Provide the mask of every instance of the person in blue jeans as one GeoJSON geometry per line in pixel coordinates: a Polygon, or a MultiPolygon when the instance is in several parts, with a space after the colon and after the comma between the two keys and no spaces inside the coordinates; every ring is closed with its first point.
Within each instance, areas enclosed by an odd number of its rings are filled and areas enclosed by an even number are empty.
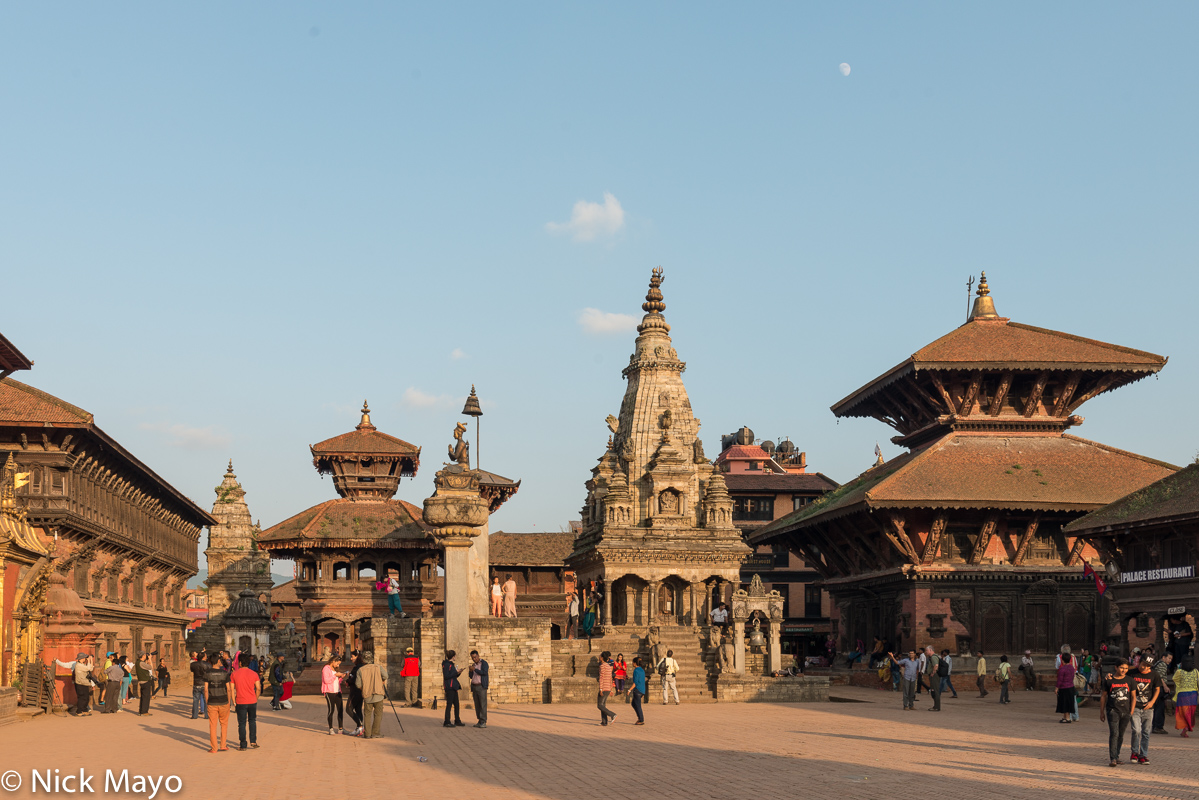
{"type": "Polygon", "coordinates": [[[189,668],[193,676],[193,699],[191,716],[192,720],[202,717],[207,717],[207,703],[205,697],[205,675],[209,667],[204,659],[200,658],[200,654],[193,652],[189,668]]]}
{"type": "Polygon", "coordinates": [[[916,651],[912,649],[904,659],[896,659],[893,653],[887,653],[892,663],[898,666],[902,673],[903,709],[907,710],[914,709],[915,690],[919,671],[919,662],[916,651]]]}
{"type": "Polygon", "coordinates": [[[632,685],[628,690],[631,695],[631,705],[637,717],[636,725],[644,725],[642,706],[642,700],[647,694],[647,677],[642,660],[639,655],[633,659],[634,669],[632,675],[632,685]]]}
{"type": "Polygon", "coordinates": [[[948,672],[940,681],[940,692],[943,694],[947,689],[952,693],[952,697],[956,699],[958,695],[951,679],[952,665],[952,658],[948,649],[941,650],[941,659],[946,665],[948,672]]]}

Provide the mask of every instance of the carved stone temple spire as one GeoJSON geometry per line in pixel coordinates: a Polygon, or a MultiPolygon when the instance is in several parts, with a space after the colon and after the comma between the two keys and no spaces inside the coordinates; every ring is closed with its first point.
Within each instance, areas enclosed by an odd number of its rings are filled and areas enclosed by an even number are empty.
{"type": "Polygon", "coordinates": [[[262,594],[269,598],[273,582],[270,572],[270,559],[267,553],[258,550],[256,530],[245,497],[246,493],[239,482],[230,460],[222,481],[214,490],[217,497],[212,509],[212,515],[220,523],[210,528],[208,546],[205,551],[208,573],[206,584],[209,590],[208,609],[209,618],[219,622],[225,611],[239,596],[240,592],[247,588],[254,590],[255,596],[262,594]]]}

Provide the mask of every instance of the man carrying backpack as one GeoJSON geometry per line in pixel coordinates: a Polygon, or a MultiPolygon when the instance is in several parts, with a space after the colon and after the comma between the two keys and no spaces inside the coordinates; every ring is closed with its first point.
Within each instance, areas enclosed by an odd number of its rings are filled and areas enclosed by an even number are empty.
{"type": "Polygon", "coordinates": [[[940,680],[949,673],[942,674],[943,663],[932,645],[925,647],[925,674],[928,679],[928,693],[933,702],[933,706],[928,710],[940,712],[941,708],[941,701],[940,680]]]}
{"type": "Polygon", "coordinates": [[[676,682],[676,677],[679,667],[673,656],[673,650],[667,650],[666,654],[657,665],[657,671],[661,679],[662,687],[663,705],[667,704],[669,695],[673,693],[675,705],[680,705],[676,682]]]}

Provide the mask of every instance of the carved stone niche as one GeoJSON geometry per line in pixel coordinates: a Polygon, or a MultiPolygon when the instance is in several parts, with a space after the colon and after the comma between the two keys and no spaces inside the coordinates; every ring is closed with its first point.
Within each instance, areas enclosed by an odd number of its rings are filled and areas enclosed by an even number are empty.
{"type": "Polygon", "coordinates": [[[971,598],[950,598],[950,603],[952,619],[965,627],[967,631],[971,631],[973,627],[973,603],[971,598]]]}
{"type": "Polygon", "coordinates": [[[1133,629],[1134,633],[1139,637],[1143,638],[1148,636],[1150,632],[1150,619],[1148,613],[1140,613],[1135,619],[1135,625],[1133,629]]]}
{"type": "Polygon", "coordinates": [[[900,630],[902,637],[906,638],[911,636],[912,632],[911,614],[906,612],[898,614],[900,625],[900,630]]]}
{"type": "Polygon", "coordinates": [[[925,614],[928,621],[926,630],[929,636],[935,638],[940,638],[946,634],[945,617],[948,615],[942,614],[931,614],[925,614]]]}
{"type": "Polygon", "coordinates": [[[970,636],[958,634],[956,637],[956,641],[957,653],[960,655],[969,655],[973,650],[973,640],[970,636]]]}

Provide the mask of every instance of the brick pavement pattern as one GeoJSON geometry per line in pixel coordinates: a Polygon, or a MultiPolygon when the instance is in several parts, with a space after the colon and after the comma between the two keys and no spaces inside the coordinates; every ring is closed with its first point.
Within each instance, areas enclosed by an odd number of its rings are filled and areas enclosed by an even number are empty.
{"type": "Polygon", "coordinates": [[[93,788],[102,795],[104,769],[181,777],[184,789],[172,796],[161,790],[157,798],[205,798],[232,792],[258,800],[399,795],[415,798],[462,796],[567,800],[590,796],[648,799],[666,794],[697,799],[812,797],[865,800],[914,791],[968,798],[1163,798],[1199,800],[1199,780],[1195,768],[1199,740],[1152,736],[1149,766],[1107,767],[1106,732],[1093,705],[1083,708],[1080,723],[1059,725],[1052,693],[1014,693],[1011,706],[998,706],[997,697],[944,699],[944,711],[929,717],[926,698],[911,712],[901,712],[898,694],[853,687],[836,687],[834,696],[860,701],[819,704],[716,704],[669,706],[646,703],[647,725],[635,728],[631,708],[619,701],[612,705],[619,715],[613,726],[601,727],[593,705],[510,705],[491,708],[488,729],[442,729],[440,710],[398,709],[407,733],[402,735],[388,706],[381,741],[328,735],[321,698],[297,697],[290,712],[271,712],[266,701],[259,703],[259,750],[207,753],[207,720],[190,720],[190,697],[156,701],[150,719],[124,714],[83,718],[40,718],[0,728],[0,772],[16,768],[24,785],[9,797],[31,797],[29,771],[35,768],[94,774],[93,788]]]}

